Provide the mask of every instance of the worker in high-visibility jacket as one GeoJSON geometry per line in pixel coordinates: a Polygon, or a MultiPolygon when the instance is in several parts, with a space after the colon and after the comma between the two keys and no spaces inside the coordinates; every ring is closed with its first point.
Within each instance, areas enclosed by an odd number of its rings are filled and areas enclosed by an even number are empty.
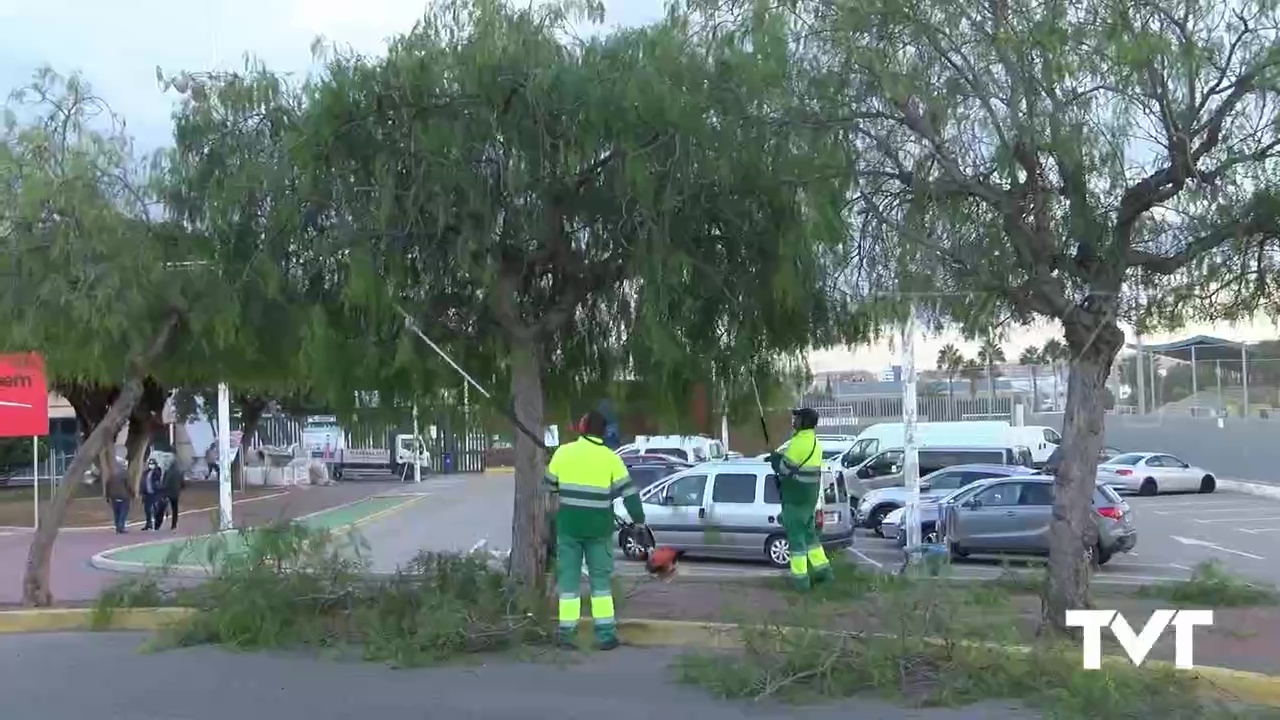
{"type": "Polygon", "coordinates": [[[643,530],[644,512],[636,489],[621,458],[604,444],[607,422],[601,413],[593,411],[582,417],[577,427],[580,436],[573,442],[560,446],[551,458],[544,480],[546,489],[557,496],[559,506],[555,516],[557,585],[559,596],[559,645],[568,648],[577,648],[577,630],[581,612],[581,572],[584,559],[587,567],[591,597],[591,614],[597,643],[601,649],[609,650],[618,647],[617,630],[611,584],[614,560],[615,515],[612,502],[620,496],[631,519],[643,530]]]}
{"type": "Polygon", "coordinates": [[[833,573],[821,543],[821,539],[816,527],[816,515],[821,484],[821,470],[822,452],[816,433],[818,413],[809,407],[792,410],[794,433],[783,453],[772,453],[770,460],[778,477],[782,509],[779,518],[788,539],[792,582],[801,589],[809,589],[811,582],[821,582],[831,578],[833,573]]]}

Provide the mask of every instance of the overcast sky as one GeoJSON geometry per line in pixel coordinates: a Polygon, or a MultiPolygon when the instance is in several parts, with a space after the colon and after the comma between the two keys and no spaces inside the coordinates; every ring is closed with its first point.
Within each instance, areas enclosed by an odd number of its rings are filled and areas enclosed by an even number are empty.
{"type": "MultiPolygon", "coordinates": [[[[187,0],[0,0],[0,88],[13,88],[28,82],[34,69],[45,63],[62,73],[81,71],[97,91],[127,123],[140,147],[152,149],[168,143],[173,96],[162,95],[154,78],[157,65],[167,71],[239,68],[246,53],[257,56],[275,70],[304,74],[310,63],[310,43],[319,35],[366,53],[380,52],[387,37],[408,31],[427,5],[417,0],[222,0],[198,3],[187,0]]],[[[854,367],[879,371],[898,361],[896,352],[886,344],[877,347],[818,352],[810,360],[817,371],[854,367]]],[[[606,25],[630,25],[652,21],[662,14],[663,0],[606,0],[606,25]]],[[[1257,340],[1276,335],[1270,323],[1242,328],[1193,327],[1178,335],[1205,333],[1238,340],[1257,340]]],[[[1026,331],[1010,338],[1005,351],[1013,359],[1025,345],[1042,343],[1057,332],[1044,329],[1026,331]]],[[[959,338],[943,337],[917,341],[922,366],[931,366],[941,344],[959,338]]],[[[1161,342],[1173,338],[1161,335],[1151,340],[1161,342]]]]}

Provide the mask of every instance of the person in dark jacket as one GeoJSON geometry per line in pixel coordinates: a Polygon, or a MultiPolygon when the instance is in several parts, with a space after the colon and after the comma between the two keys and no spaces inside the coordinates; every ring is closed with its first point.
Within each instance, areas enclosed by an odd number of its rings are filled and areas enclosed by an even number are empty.
{"type": "Polygon", "coordinates": [[[143,530],[159,529],[159,520],[157,515],[159,511],[158,501],[162,500],[161,491],[162,472],[155,459],[149,459],[141,481],[142,499],[145,516],[145,524],[143,530]]]}
{"type": "Polygon", "coordinates": [[[118,535],[128,532],[126,528],[130,503],[134,496],[134,490],[129,482],[126,474],[117,472],[112,468],[105,473],[107,477],[105,491],[106,497],[112,512],[115,529],[118,535]]]}
{"type": "Polygon", "coordinates": [[[184,474],[175,458],[163,472],[160,493],[157,499],[156,530],[163,524],[167,508],[171,516],[170,530],[176,530],[179,513],[179,498],[185,484],[184,474]]]}

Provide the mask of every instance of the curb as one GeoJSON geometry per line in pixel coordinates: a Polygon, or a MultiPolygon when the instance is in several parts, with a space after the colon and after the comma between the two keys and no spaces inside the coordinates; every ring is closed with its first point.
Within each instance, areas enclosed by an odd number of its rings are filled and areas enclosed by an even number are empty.
{"type": "Polygon", "coordinates": [[[489,467],[484,470],[483,474],[487,475],[492,474],[499,474],[514,473],[514,466],[496,466],[494,467],[489,467]]]}
{"type": "MultiPolygon", "coordinates": [[[[375,520],[381,519],[400,511],[428,497],[430,493],[405,494],[401,495],[372,495],[294,518],[295,522],[358,504],[377,497],[404,497],[403,501],[391,507],[376,512],[347,524],[332,529],[336,531],[348,531],[375,520]]],[[[114,560],[107,556],[123,550],[166,544],[176,544],[180,541],[170,538],[112,548],[96,554],[89,561],[91,566],[100,570],[125,574],[145,574],[157,566],[139,562],[114,560]]],[[[204,578],[209,575],[209,569],[202,566],[184,565],[174,565],[166,569],[165,577],[185,579],[195,579],[204,578]]],[[[238,532],[236,529],[202,535],[191,536],[184,541],[190,541],[198,538],[238,532]]]]}
{"type": "MultiPolygon", "coordinates": [[[[176,607],[157,608],[122,608],[114,610],[98,627],[94,626],[95,611],[91,608],[0,611],[0,634],[87,631],[155,631],[195,613],[195,609],[176,607]]],[[[618,622],[618,637],[624,644],[637,647],[694,647],[710,649],[731,649],[742,646],[735,635],[740,626],[727,623],[634,619],[623,619],[618,622]]],[[[1202,666],[1186,672],[1194,679],[1246,702],[1274,707],[1280,706],[1280,676],[1209,666],[1202,666]]],[[[1034,650],[1026,646],[1006,646],[1011,653],[1028,653],[1034,650]]],[[[583,618],[581,633],[586,634],[591,618],[583,618]]],[[[1170,662],[1151,663],[1163,668],[1172,668],[1170,662]]],[[[797,628],[779,628],[784,632],[793,631],[797,628]]]]}
{"type": "Polygon", "coordinates": [[[1216,482],[1216,489],[1227,490],[1272,499],[1280,499],[1280,486],[1239,480],[1219,479],[1216,482]]]}

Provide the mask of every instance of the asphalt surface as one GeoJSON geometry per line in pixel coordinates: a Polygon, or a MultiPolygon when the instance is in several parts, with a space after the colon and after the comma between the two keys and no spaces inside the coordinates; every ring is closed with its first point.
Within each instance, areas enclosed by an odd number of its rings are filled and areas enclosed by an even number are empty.
{"type": "MultiPolygon", "coordinates": [[[[1232,574],[1280,586],[1280,506],[1280,501],[1249,495],[1220,491],[1210,495],[1182,494],[1126,498],[1132,507],[1139,537],[1135,552],[1115,556],[1094,578],[1098,582],[1132,586],[1187,578],[1198,563],[1216,559],[1232,574]]],[[[420,549],[466,551],[483,542],[492,550],[509,550],[513,477],[508,474],[431,477],[411,490],[430,494],[426,500],[361,529],[371,546],[375,570],[389,571],[411,559],[420,549]]],[[[973,558],[953,564],[951,575],[976,580],[996,578],[1004,572],[1036,572],[1044,561],[1032,558],[973,558]]],[[[899,567],[902,561],[901,551],[891,540],[879,539],[864,530],[858,532],[851,554],[858,562],[884,570],[899,567]]],[[[765,576],[777,573],[762,563],[689,561],[681,564],[681,575],[723,578],[765,576]]],[[[619,563],[622,574],[643,573],[639,563],[619,563]]]]}
{"type": "Polygon", "coordinates": [[[1037,713],[1002,704],[986,703],[961,709],[908,710],[868,699],[810,708],[718,700],[698,688],[675,684],[671,666],[679,651],[623,649],[610,653],[521,664],[497,657],[491,662],[448,668],[397,670],[374,664],[317,659],[296,654],[232,653],[209,647],[143,653],[146,635],[70,633],[0,636],[0,676],[3,680],[3,717],[7,720],[47,720],[51,718],[94,718],[98,720],[224,720],[228,718],[271,718],[275,720],[347,720],[353,717],[458,720],[647,720],[654,717],[727,719],[830,719],[854,717],[889,720],[1022,720],[1043,717],[1037,713]],[[68,678],[73,678],[75,692],[68,692],[68,678]]]}

